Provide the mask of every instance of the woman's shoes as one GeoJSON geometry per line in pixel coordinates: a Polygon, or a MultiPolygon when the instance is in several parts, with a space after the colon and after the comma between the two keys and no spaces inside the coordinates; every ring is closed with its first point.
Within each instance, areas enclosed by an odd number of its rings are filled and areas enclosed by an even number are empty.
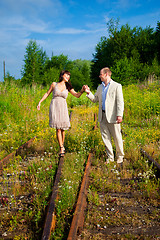
{"type": "Polygon", "coordinates": [[[64,156],[65,152],[65,150],[64,146],[61,146],[60,149],[61,149],[59,155],[60,157],[64,156]]]}

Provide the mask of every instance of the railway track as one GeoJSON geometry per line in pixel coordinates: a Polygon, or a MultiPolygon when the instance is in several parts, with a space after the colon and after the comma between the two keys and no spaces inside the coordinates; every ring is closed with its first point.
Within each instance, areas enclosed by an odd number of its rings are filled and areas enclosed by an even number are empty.
{"type": "Polygon", "coordinates": [[[147,182],[152,175],[148,171],[148,176],[143,175],[141,171],[142,169],[131,171],[129,161],[125,159],[123,169],[119,170],[115,164],[105,166],[103,159],[99,159],[99,163],[93,164],[89,182],[88,203],[85,213],[85,220],[82,232],[77,236],[76,240],[89,239],[153,239],[157,240],[160,239],[160,229],[159,214],[160,216],[159,196],[158,189],[154,189],[154,191],[147,196],[147,190],[144,185],[147,185],[147,182]]]}
{"type": "MultiPolygon", "coordinates": [[[[122,169],[117,168],[116,164],[114,163],[108,166],[104,163],[104,156],[97,161],[93,154],[89,154],[88,160],[84,171],[84,175],[77,200],[77,204],[74,212],[70,230],[68,233],[68,240],[75,239],[121,239],[127,237],[126,239],[160,239],[160,225],[157,219],[160,212],[158,203],[153,199],[153,201],[146,201],[141,189],[137,186],[143,182],[143,176],[136,169],[134,174],[129,165],[130,160],[125,160],[124,165],[122,169]],[[137,236],[137,238],[132,237],[137,236]]],[[[55,230],[56,224],[56,208],[55,204],[58,196],[58,185],[61,175],[61,171],[63,166],[64,158],[60,158],[56,164],[54,182],[52,189],[52,193],[49,201],[48,208],[45,218],[45,222],[41,240],[50,239],[51,233],[55,230]]],[[[23,205],[29,206],[35,195],[35,193],[27,193],[20,196],[16,199],[18,203],[11,206],[8,205],[7,192],[1,198],[1,213],[9,210],[12,214],[23,205]]],[[[10,159],[12,159],[22,151],[31,146],[33,139],[32,139],[23,145],[16,151],[8,156],[0,162],[1,166],[1,176],[3,179],[3,166],[7,166],[10,159]]],[[[148,155],[145,151],[141,149],[141,153],[151,161],[160,172],[160,167],[158,163],[148,155]]],[[[20,185],[26,185],[28,180],[26,176],[22,173],[18,173],[18,177],[21,181],[20,185]]],[[[13,239],[13,235],[10,236],[1,231],[3,234],[2,239],[13,239]]],[[[8,181],[7,185],[8,189],[13,188],[14,183],[12,181],[8,181]]],[[[32,162],[35,156],[30,156],[24,161],[28,162],[32,162]]],[[[12,174],[8,175],[8,180],[12,179],[12,174]]],[[[26,231],[25,227],[22,231],[26,231]]],[[[3,186],[0,187],[3,191],[3,186]]],[[[43,156],[36,156],[40,158],[43,156]]]]}

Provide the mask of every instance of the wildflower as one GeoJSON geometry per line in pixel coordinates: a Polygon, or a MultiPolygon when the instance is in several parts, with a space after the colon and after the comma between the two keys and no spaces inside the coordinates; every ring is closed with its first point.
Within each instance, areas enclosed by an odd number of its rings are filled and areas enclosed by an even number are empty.
{"type": "Polygon", "coordinates": [[[6,232],[1,235],[4,236],[4,237],[8,235],[7,234],[6,232]]]}

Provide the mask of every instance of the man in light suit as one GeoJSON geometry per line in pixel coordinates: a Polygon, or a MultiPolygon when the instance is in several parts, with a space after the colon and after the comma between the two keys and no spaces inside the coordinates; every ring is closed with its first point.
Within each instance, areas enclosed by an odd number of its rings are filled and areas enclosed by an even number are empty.
{"type": "Polygon", "coordinates": [[[102,82],[102,84],[98,87],[96,92],[95,95],[92,94],[88,86],[85,86],[85,90],[89,99],[94,102],[99,102],[99,107],[98,120],[100,123],[100,129],[102,138],[105,145],[106,150],[108,157],[106,163],[109,163],[110,161],[114,161],[114,155],[111,140],[111,135],[113,138],[115,143],[116,149],[117,163],[119,164],[123,162],[124,154],[123,147],[123,143],[120,124],[122,121],[123,114],[124,108],[124,102],[123,98],[122,85],[116,82],[111,79],[111,71],[108,67],[104,67],[106,68],[101,69],[100,74],[99,76],[102,82]]]}

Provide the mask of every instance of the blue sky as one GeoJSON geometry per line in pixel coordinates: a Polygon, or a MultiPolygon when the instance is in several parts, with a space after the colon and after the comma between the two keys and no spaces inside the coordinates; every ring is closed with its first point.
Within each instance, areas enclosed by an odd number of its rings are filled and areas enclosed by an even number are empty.
{"type": "Polygon", "coordinates": [[[108,36],[106,23],[112,18],[115,19],[119,18],[121,26],[127,23],[132,27],[139,26],[143,28],[150,26],[155,29],[158,21],[160,21],[160,0],[76,0],[0,0],[0,81],[3,81],[3,61],[5,61],[6,69],[10,74],[16,78],[21,78],[21,73],[26,47],[30,39],[36,40],[38,45],[46,51],[48,57],[50,58],[52,54],[59,55],[62,53],[72,60],[77,59],[86,59],[91,60],[94,53],[96,45],[100,40],[101,36],[108,36]]]}

